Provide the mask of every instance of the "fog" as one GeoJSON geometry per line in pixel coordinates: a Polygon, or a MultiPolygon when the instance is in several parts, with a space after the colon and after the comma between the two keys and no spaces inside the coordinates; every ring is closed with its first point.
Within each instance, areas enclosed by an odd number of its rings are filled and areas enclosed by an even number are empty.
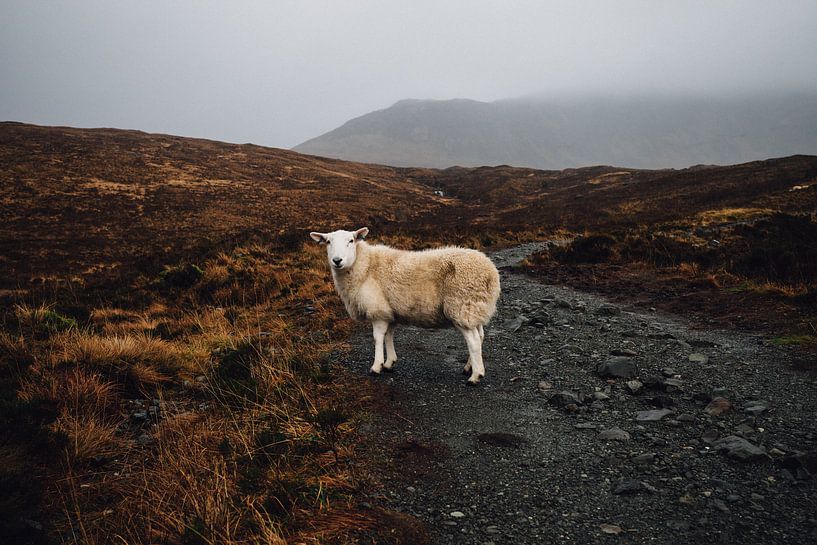
{"type": "Polygon", "coordinates": [[[725,95],[817,90],[817,9],[812,1],[574,1],[552,2],[398,1],[130,2],[91,1],[41,2],[5,0],[0,8],[0,119],[51,125],[119,127],[281,147],[289,147],[336,127],[348,119],[410,97],[442,99],[460,97],[486,101],[526,95],[551,96],[654,94],[725,95]]]}

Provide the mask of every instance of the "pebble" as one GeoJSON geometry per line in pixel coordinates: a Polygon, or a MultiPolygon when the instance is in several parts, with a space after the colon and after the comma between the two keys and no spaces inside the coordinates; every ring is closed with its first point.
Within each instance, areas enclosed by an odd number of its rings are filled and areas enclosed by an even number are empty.
{"type": "Polygon", "coordinates": [[[709,360],[708,356],[698,353],[693,353],[688,356],[688,361],[692,363],[703,364],[708,364],[709,360]]]}
{"type": "Polygon", "coordinates": [[[732,435],[718,440],[713,443],[713,447],[719,452],[723,453],[729,457],[741,461],[756,461],[767,457],[766,451],[761,447],[757,446],[745,439],[736,435],[732,435]]]}
{"type": "Polygon", "coordinates": [[[632,462],[638,465],[648,465],[653,463],[655,459],[655,453],[644,453],[631,458],[632,462]]]}
{"type": "Polygon", "coordinates": [[[613,494],[618,495],[626,495],[635,494],[639,492],[643,489],[642,483],[640,481],[632,479],[628,479],[626,480],[622,480],[617,483],[613,490],[613,494]]]}
{"type": "Polygon", "coordinates": [[[620,378],[633,378],[638,374],[636,366],[634,362],[631,358],[620,356],[614,357],[604,362],[598,366],[597,371],[598,374],[603,377],[620,378]]]}
{"type": "Polygon", "coordinates": [[[463,512],[459,511],[454,511],[450,513],[450,516],[453,518],[462,518],[466,516],[463,512]]]}
{"type": "Polygon", "coordinates": [[[671,410],[667,409],[657,409],[653,410],[642,411],[638,412],[636,416],[636,420],[642,422],[652,422],[659,421],[672,412],[671,410]]]}
{"type": "Polygon", "coordinates": [[[643,383],[638,380],[631,380],[626,382],[626,386],[629,391],[633,394],[637,394],[643,387],[643,383]]]}
{"type": "Polygon", "coordinates": [[[756,400],[758,401],[750,401],[745,404],[743,410],[745,412],[755,416],[759,415],[767,411],[769,407],[768,402],[764,401],[756,400]]]}
{"type": "Polygon", "coordinates": [[[730,411],[732,407],[731,402],[725,398],[721,397],[716,397],[710,402],[704,410],[706,413],[712,416],[718,416],[725,413],[730,411]]]}
{"type": "Polygon", "coordinates": [[[612,428],[603,430],[599,433],[598,437],[603,440],[628,441],[630,438],[630,434],[627,432],[618,428],[612,428]]]}

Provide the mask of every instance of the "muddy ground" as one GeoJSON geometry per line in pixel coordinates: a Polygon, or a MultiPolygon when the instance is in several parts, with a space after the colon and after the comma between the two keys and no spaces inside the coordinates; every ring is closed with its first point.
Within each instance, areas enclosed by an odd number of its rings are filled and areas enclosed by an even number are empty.
{"type": "MultiPolygon", "coordinates": [[[[382,409],[358,425],[369,470],[377,473],[382,486],[368,491],[362,507],[382,507],[418,518],[425,530],[402,540],[437,544],[618,543],[805,543],[817,541],[817,466],[816,379],[791,367],[792,354],[758,336],[729,331],[703,329],[681,317],[609,303],[601,297],[549,285],[503,269],[503,292],[497,316],[488,328],[484,351],[487,373],[479,387],[469,387],[460,372],[467,356],[463,341],[455,330],[397,329],[397,372],[366,378],[372,355],[370,330],[362,324],[343,363],[384,396],[382,409]],[[609,372],[626,376],[601,376],[605,362],[609,372]]],[[[509,266],[537,247],[530,244],[493,254],[498,267],[509,266]]]]}

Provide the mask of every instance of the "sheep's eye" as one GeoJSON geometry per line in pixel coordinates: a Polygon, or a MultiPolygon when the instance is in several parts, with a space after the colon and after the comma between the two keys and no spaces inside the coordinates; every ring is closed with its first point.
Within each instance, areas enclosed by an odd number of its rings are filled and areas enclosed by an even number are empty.
{"type": "Polygon", "coordinates": [[[329,245],[331,244],[331,240],[327,240],[326,242],[328,246],[329,245]]]}
{"type": "Polygon", "coordinates": [[[355,241],[353,239],[349,241],[349,244],[351,244],[355,241]]]}

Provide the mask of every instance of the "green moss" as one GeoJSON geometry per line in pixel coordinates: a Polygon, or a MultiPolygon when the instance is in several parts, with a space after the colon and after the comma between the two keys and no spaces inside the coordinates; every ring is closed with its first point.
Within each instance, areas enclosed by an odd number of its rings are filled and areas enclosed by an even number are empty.
{"type": "Polygon", "coordinates": [[[778,336],[772,339],[772,343],[779,346],[804,345],[817,344],[817,337],[812,335],[785,335],[783,336],[778,336]]]}

